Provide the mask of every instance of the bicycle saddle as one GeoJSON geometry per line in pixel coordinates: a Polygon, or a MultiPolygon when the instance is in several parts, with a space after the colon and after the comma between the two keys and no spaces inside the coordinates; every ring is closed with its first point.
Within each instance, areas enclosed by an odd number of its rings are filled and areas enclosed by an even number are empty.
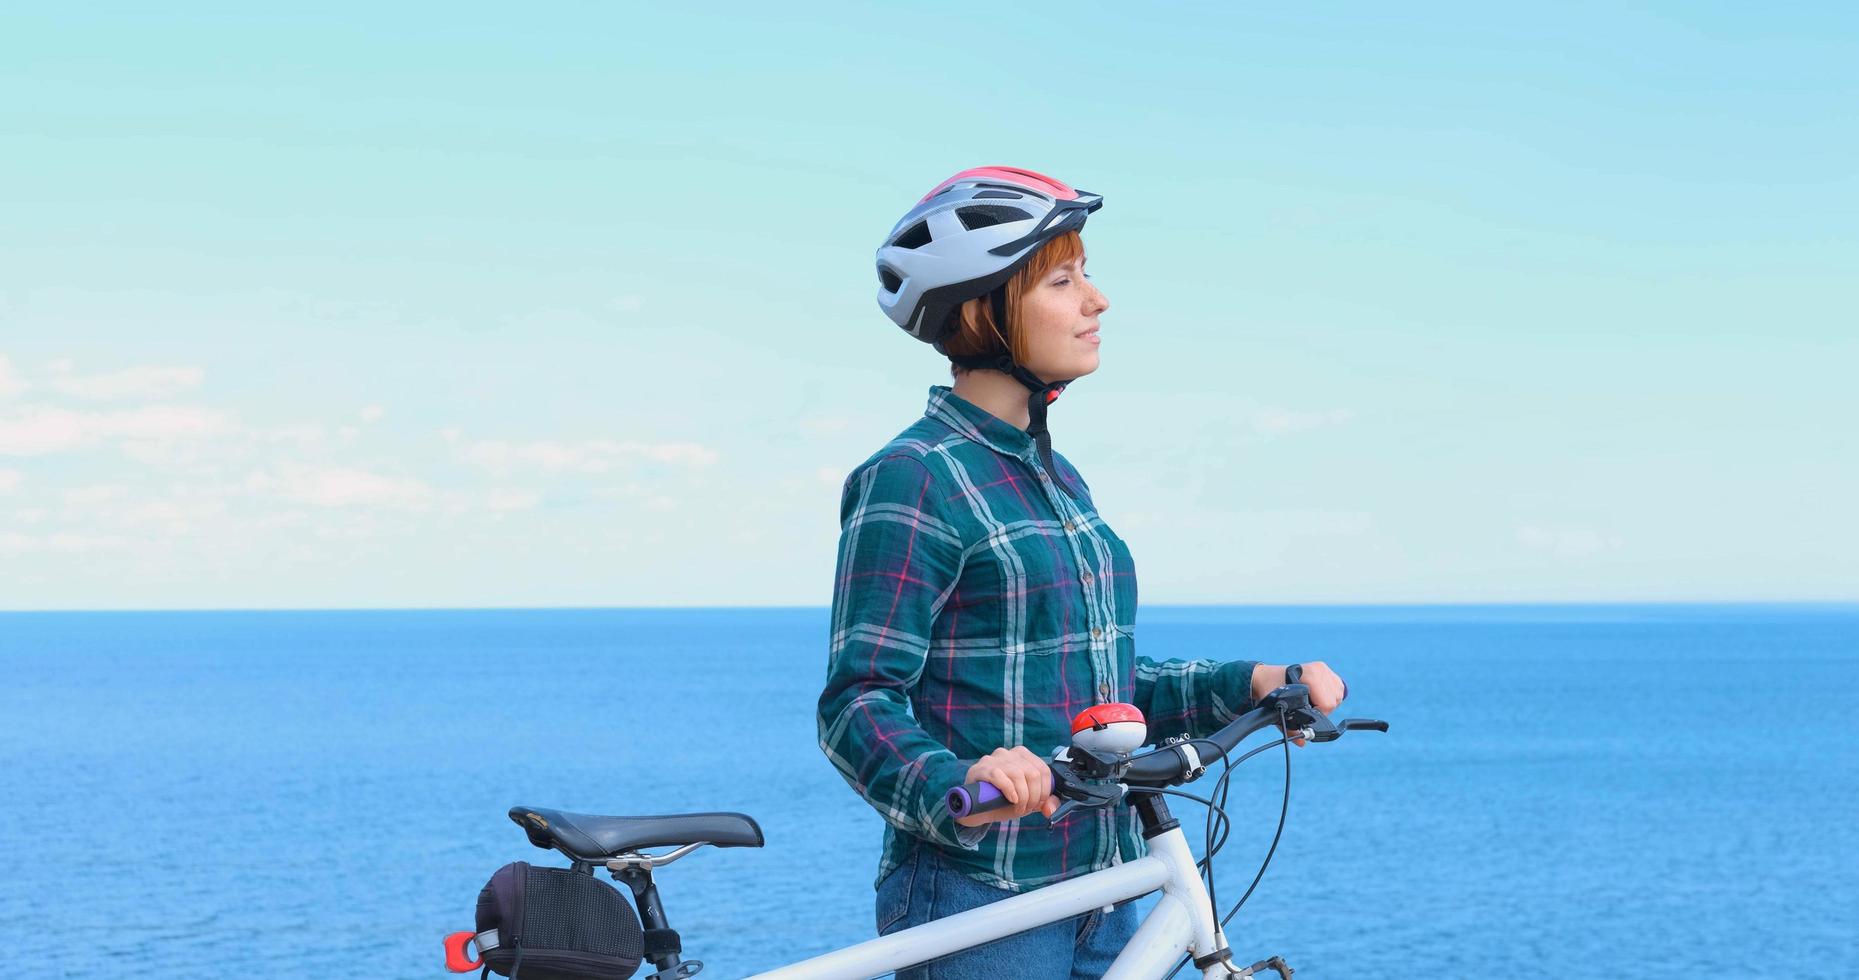
{"type": "Polygon", "coordinates": [[[646,847],[689,844],[701,842],[720,847],[762,847],[765,840],[757,823],[744,813],[720,812],[654,816],[610,816],[579,814],[544,808],[517,806],[507,811],[510,818],[523,828],[531,843],[543,849],[558,849],[577,859],[601,860],[646,847]]]}

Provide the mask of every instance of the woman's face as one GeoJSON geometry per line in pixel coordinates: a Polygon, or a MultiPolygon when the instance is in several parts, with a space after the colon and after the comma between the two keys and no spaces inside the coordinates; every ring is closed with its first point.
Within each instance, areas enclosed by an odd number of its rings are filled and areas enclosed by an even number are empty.
{"type": "Polygon", "coordinates": [[[1099,366],[1099,317],[1109,306],[1107,299],[1084,274],[1085,256],[1055,267],[1029,288],[1017,305],[1017,327],[1025,331],[1028,348],[1025,367],[1037,376],[1050,380],[1076,379],[1094,372],[1099,366]]]}

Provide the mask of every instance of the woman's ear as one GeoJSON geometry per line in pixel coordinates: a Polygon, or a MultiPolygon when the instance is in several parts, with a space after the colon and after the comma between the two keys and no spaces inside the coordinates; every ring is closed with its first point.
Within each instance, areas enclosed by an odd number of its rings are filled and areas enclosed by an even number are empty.
{"type": "Polygon", "coordinates": [[[968,300],[962,303],[959,309],[959,318],[963,330],[971,335],[980,333],[982,304],[986,301],[985,297],[968,300]]]}

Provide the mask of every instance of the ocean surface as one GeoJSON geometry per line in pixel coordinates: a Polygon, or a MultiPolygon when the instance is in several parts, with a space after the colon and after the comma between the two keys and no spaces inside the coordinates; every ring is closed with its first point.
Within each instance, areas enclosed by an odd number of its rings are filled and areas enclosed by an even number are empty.
{"type": "MultiPolygon", "coordinates": [[[[9,977],[442,978],[441,936],[470,926],[477,889],[505,861],[562,862],[530,845],[504,814],[513,803],[619,815],[739,809],[765,828],[765,849],[703,850],[659,872],[665,908],[707,977],[738,977],[868,938],[880,824],[816,749],[813,709],[825,662],[825,610],[604,610],[0,615],[0,904],[9,977]]],[[[1394,976],[1493,977],[1859,976],[1859,606],[1598,606],[1594,607],[1144,608],[1137,635],[1145,656],[1329,661],[1351,684],[1343,715],[1386,718],[1393,729],[1293,751],[1290,817],[1277,858],[1232,930],[1241,963],[1281,953],[1305,980],[1394,976]]],[[[1219,859],[1220,892],[1230,904],[1251,878],[1276,826],[1284,763],[1275,750],[1244,765],[1232,787],[1233,838],[1219,859]]]]}

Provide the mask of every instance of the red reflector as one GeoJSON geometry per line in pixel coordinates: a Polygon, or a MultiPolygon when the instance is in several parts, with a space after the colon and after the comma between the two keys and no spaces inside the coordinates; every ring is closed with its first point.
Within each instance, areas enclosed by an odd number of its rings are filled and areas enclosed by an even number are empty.
{"type": "Polygon", "coordinates": [[[460,931],[447,935],[444,940],[446,955],[446,967],[450,972],[465,973],[482,968],[482,961],[470,959],[465,947],[473,940],[475,933],[468,931],[460,931]]]}

